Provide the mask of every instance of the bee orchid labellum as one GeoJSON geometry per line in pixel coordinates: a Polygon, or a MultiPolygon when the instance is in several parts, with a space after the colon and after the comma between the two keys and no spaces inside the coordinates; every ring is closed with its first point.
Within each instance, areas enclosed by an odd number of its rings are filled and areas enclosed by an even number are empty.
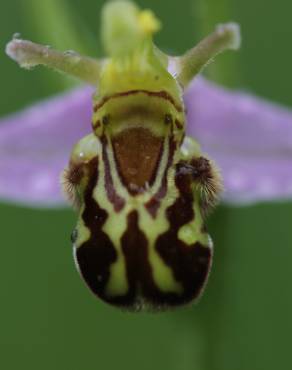
{"type": "Polygon", "coordinates": [[[41,64],[72,75],[84,81],[99,86],[93,98],[92,133],[80,140],[73,149],[69,163],[63,174],[64,191],[78,213],[78,221],[71,238],[78,270],[93,293],[105,302],[130,310],[159,310],[186,304],[198,298],[206,284],[212,260],[212,242],[205,226],[206,213],[216,204],[222,188],[220,174],[214,162],[201,152],[199,144],[192,138],[185,136],[185,110],[182,95],[189,83],[215,55],[226,49],[238,49],[240,41],[238,25],[231,23],[219,26],[213,33],[181,57],[169,57],[153,45],[152,36],[160,27],[160,23],[150,10],[142,11],[130,1],[111,1],[103,7],[101,34],[108,57],[101,61],[74,53],[61,53],[50,48],[19,39],[12,40],[7,47],[7,53],[21,65],[27,68],[41,64]]]}

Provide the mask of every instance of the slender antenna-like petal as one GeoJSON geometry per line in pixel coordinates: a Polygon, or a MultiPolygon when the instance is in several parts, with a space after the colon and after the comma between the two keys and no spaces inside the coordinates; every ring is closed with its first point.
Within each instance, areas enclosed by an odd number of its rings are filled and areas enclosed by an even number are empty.
{"type": "Polygon", "coordinates": [[[238,24],[234,23],[225,23],[227,24],[218,25],[215,31],[204,39],[196,46],[181,57],[175,58],[178,70],[177,77],[179,82],[185,87],[202,69],[205,66],[218,54],[228,49],[237,50],[240,46],[240,30],[238,24]]]}
{"type": "Polygon", "coordinates": [[[196,78],[184,96],[188,110],[188,134],[194,137],[201,143],[203,148],[218,164],[222,171],[225,186],[224,201],[238,204],[277,199],[292,198],[292,111],[251,95],[222,88],[201,78],[196,78]]]}
{"type": "Polygon", "coordinates": [[[38,65],[43,65],[56,70],[70,75],[90,84],[97,85],[100,73],[101,63],[95,59],[88,57],[82,56],[75,52],[69,51],[61,52],[53,49],[48,46],[37,44],[30,41],[15,38],[7,44],[6,49],[7,55],[18,63],[21,67],[29,69],[38,65]]]}

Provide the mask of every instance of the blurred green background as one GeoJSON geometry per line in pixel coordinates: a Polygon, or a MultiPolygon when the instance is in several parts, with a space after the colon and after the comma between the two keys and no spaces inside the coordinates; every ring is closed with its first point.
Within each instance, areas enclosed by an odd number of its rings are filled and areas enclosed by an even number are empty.
{"type": "MultiPolygon", "coordinates": [[[[84,285],[74,267],[69,236],[76,218],[71,210],[33,210],[0,203],[1,232],[0,265],[1,282],[0,319],[0,369],[77,370],[101,369],[218,370],[251,370],[288,369],[292,367],[291,352],[292,313],[291,276],[292,245],[291,226],[292,202],[286,202],[235,208],[220,206],[209,220],[209,228],[215,243],[215,260],[208,286],[199,304],[189,308],[161,314],[125,314],[97,300],[84,285]]],[[[292,47],[291,1],[264,2],[260,0],[182,0],[168,2],[164,0],[139,0],[140,5],[152,8],[163,21],[164,28],[155,41],[168,52],[179,53],[190,47],[219,22],[237,20],[242,26],[243,43],[241,51],[237,55],[230,53],[220,56],[207,72],[211,78],[232,87],[239,87],[292,107],[291,80],[292,47]]],[[[101,47],[98,35],[101,0],[67,0],[67,6],[60,0],[12,0],[0,2],[0,57],[1,95],[0,112],[2,116],[68,87],[68,82],[49,71],[38,69],[29,73],[20,69],[4,55],[4,46],[14,32],[20,32],[23,37],[46,44],[83,51],[89,50],[93,55],[101,55],[101,47]],[[75,39],[65,26],[70,17],[69,12],[73,10],[75,39]],[[59,6],[60,14],[54,13],[54,6],[59,6]]]]}

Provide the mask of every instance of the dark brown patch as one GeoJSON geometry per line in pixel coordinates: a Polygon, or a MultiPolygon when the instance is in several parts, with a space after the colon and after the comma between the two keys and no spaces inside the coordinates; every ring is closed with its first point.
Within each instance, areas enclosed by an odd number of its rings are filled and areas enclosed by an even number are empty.
{"type": "Polygon", "coordinates": [[[118,212],[122,210],[125,205],[125,200],[117,194],[114,186],[112,176],[111,174],[109,161],[107,153],[107,140],[105,136],[103,135],[101,139],[102,145],[102,157],[104,162],[105,172],[105,186],[107,194],[109,200],[113,205],[116,212],[118,212]]]}
{"type": "Polygon", "coordinates": [[[195,182],[200,186],[200,191],[201,195],[200,204],[204,218],[208,212],[213,208],[218,201],[219,195],[223,188],[221,177],[217,170],[215,166],[209,159],[202,157],[197,157],[199,158],[194,158],[190,161],[190,165],[193,169],[192,177],[195,182]]]}
{"type": "Polygon", "coordinates": [[[69,168],[64,171],[64,175],[65,181],[69,182],[72,186],[76,186],[79,185],[84,175],[84,163],[70,163],[69,166],[69,168]]]}
{"type": "Polygon", "coordinates": [[[108,114],[104,116],[103,115],[102,121],[103,125],[108,125],[110,122],[110,115],[108,114]]]}
{"type": "Polygon", "coordinates": [[[192,165],[193,170],[192,177],[198,181],[203,183],[208,181],[212,176],[211,165],[210,167],[210,162],[207,158],[201,157],[197,157],[199,158],[193,158],[190,162],[191,167],[192,165]]]}
{"type": "Polygon", "coordinates": [[[182,128],[183,130],[183,125],[179,120],[175,119],[175,123],[177,128],[181,130],[182,128]]]}
{"type": "Polygon", "coordinates": [[[94,112],[96,112],[107,102],[112,99],[120,97],[123,97],[140,93],[143,93],[149,96],[152,96],[161,98],[170,102],[175,108],[178,112],[182,112],[183,108],[179,105],[176,102],[171,95],[167,92],[162,90],[162,91],[155,92],[141,89],[136,89],[138,90],[131,90],[123,92],[117,93],[104,97],[99,103],[94,106],[94,112]]]}
{"type": "Polygon", "coordinates": [[[78,209],[80,205],[81,200],[78,191],[78,187],[80,184],[85,173],[84,169],[85,165],[84,163],[74,163],[70,162],[69,167],[64,170],[62,177],[62,183],[64,195],[65,195],[67,199],[73,206],[74,207],[78,209]]]}
{"type": "Polygon", "coordinates": [[[173,123],[173,119],[171,114],[165,114],[164,121],[166,125],[172,124],[173,123]]]}
{"type": "Polygon", "coordinates": [[[154,136],[149,130],[142,128],[133,128],[123,131],[112,139],[113,148],[118,172],[123,183],[131,194],[135,195],[145,190],[146,184],[152,185],[152,184],[155,179],[162,152],[163,139],[154,136]]]}
{"type": "Polygon", "coordinates": [[[165,195],[166,191],[166,189],[161,187],[157,193],[145,204],[145,207],[152,217],[155,218],[157,214],[161,201],[165,195]]]}
{"type": "Polygon", "coordinates": [[[100,120],[95,121],[97,122],[93,122],[92,126],[94,127],[92,128],[98,128],[102,125],[101,124],[100,120]]]}
{"type": "Polygon", "coordinates": [[[166,167],[163,176],[161,184],[157,192],[145,205],[145,207],[154,219],[155,218],[162,199],[164,198],[167,192],[167,179],[168,171],[173,162],[173,158],[176,147],[176,144],[172,136],[171,136],[169,140],[169,148],[168,159],[166,167]]]}
{"type": "Polygon", "coordinates": [[[176,200],[174,204],[167,209],[166,214],[170,224],[170,229],[158,238],[156,244],[156,250],[164,260],[171,268],[177,281],[182,283],[184,290],[184,294],[177,298],[176,304],[183,304],[197,297],[202,289],[207,278],[211,262],[212,254],[210,248],[204,246],[197,242],[192,245],[186,245],[183,241],[179,240],[177,235],[180,227],[190,222],[195,217],[192,206],[193,202],[193,196],[191,188],[192,177],[189,173],[188,169],[183,170],[184,163],[177,164],[177,171],[175,181],[177,187],[180,193],[180,197],[176,200]]]}
{"type": "Polygon", "coordinates": [[[126,262],[127,279],[129,286],[129,291],[127,297],[128,302],[127,303],[128,306],[133,306],[137,298],[138,289],[140,284],[140,290],[143,283],[151,277],[151,271],[150,266],[147,259],[147,240],[143,233],[139,230],[138,225],[138,215],[137,211],[132,211],[128,216],[128,224],[127,229],[121,239],[122,250],[124,254],[126,262]]]}
{"type": "Polygon", "coordinates": [[[85,208],[82,217],[85,224],[91,233],[89,240],[76,249],[76,259],[82,276],[92,291],[101,298],[106,300],[105,289],[106,283],[108,282],[110,271],[110,265],[116,260],[117,256],[115,249],[107,234],[102,231],[102,228],[108,216],[107,212],[96,203],[92,196],[93,191],[97,182],[98,174],[97,160],[91,161],[89,183],[85,192],[84,197],[85,208]]]}

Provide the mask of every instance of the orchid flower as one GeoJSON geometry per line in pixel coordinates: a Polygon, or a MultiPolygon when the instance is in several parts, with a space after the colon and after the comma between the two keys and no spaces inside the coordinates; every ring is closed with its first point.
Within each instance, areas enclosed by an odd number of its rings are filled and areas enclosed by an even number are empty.
{"type": "MultiPolygon", "coordinates": [[[[187,134],[196,137],[205,152],[217,162],[222,172],[224,184],[223,201],[227,203],[240,204],[288,198],[292,197],[292,111],[251,95],[237,91],[228,90],[209,81],[202,77],[196,77],[185,91],[184,97],[188,115],[187,134]]],[[[81,138],[91,132],[91,99],[94,89],[88,84],[71,91],[38,103],[20,112],[11,115],[0,120],[0,199],[40,207],[64,206],[66,203],[61,191],[60,174],[67,162],[73,145],[81,138]]],[[[30,60],[31,56],[46,52],[51,53],[51,49],[43,49],[30,42],[14,39],[7,46],[7,54],[24,67],[31,67],[42,62],[35,60],[30,60]]],[[[96,61],[90,58],[80,60],[86,66],[81,77],[86,82],[94,82],[95,65],[96,61]]],[[[50,54],[55,60],[60,70],[68,68],[58,64],[59,54],[50,54]]],[[[174,76],[178,71],[173,63],[169,63],[169,70],[174,76]]],[[[71,71],[76,77],[82,68],[82,64],[77,72],[71,71]]],[[[68,54],[68,58],[80,57],[68,54]]]]}

